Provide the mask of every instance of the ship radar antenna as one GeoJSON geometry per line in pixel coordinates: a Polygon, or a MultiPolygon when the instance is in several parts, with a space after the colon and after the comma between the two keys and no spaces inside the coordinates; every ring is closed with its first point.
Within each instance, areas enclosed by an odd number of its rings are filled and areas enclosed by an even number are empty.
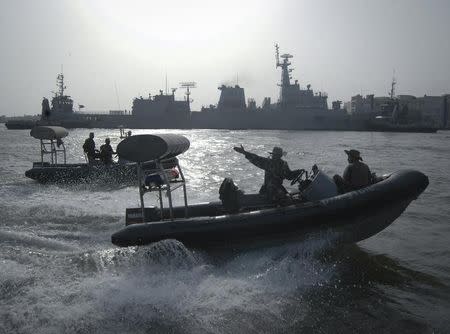
{"type": "Polygon", "coordinates": [[[180,82],[180,87],[186,89],[186,94],[185,92],[186,98],[187,103],[188,101],[188,105],[189,107],[191,102],[192,104],[193,100],[189,98],[191,93],[190,89],[192,88],[196,88],[196,82],[180,82]]]}
{"type": "Polygon", "coordinates": [[[275,44],[276,54],[276,68],[280,66],[281,65],[279,59],[279,47],[278,43],[275,44]]]}
{"type": "Polygon", "coordinates": [[[389,95],[391,99],[394,99],[395,95],[395,87],[397,83],[395,76],[395,68],[393,71],[393,76],[391,84],[391,89],[389,95]]]}
{"type": "Polygon", "coordinates": [[[57,76],[57,81],[56,83],[58,90],[59,91],[54,94],[57,95],[62,96],[64,95],[64,91],[66,88],[66,86],[64,84],[64,76],[62,72],[57,76]]]}

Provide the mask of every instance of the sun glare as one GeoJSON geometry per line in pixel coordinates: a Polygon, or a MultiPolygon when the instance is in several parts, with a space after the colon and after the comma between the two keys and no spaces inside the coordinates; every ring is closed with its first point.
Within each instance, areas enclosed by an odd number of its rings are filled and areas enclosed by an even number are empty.
{"type": "Polygon", "coordinates": [[[174,0],[170,2],[134,1],[130,2],[118,1],[80,2],[78,6],[89,19],[91,24],[96,25],[96,31],[101,33],[109,40],[116,40],[120,47],[143,52],[156,48],[165,47],[170,49],[176,47],[210,47],[219,46],[235,38],[236,34],[250,33],[256,28],[250,23],[255,20],[255,14],[259,14],[260,10],[257,1],[248,1],[244,4],[236,0],[224,2],[206,1],[194,1],[190,2],[178,0],[174,0]],[[246,23],[245,32],[242,28],[246,23]]]}

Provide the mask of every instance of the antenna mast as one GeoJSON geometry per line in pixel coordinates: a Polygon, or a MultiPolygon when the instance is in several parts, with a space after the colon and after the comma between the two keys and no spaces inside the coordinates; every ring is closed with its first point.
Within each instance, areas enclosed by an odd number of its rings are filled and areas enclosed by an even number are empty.
{"type": "Polygon", "coordinates": [[[63,73],[59,73],[57,77],[57,84],[58,92],[54,94],[61,97],[64,95],[64,91],[66,87],[64,84],[64,77],[63,73]]]}
{"type": "Polygon", "coordinates": [[[391,99],[394,99],[395,95],[395,87],[397,83],[396,79],[395,78],[395,70],[394,68],[392,81],[391,85],[391,89],[389,94],[391,99]]]}
{"type": "Polygon", "coordinates": [[[180,82],[180,87],[182,88],[186,88],[186,94],[185,92],[186,97],[186,101],[188,102],[189,109],[190,107],[190,103],[194,101],[191,99],[190,98],[191,91],[189,90],[192,88],[196,88],[196,82],[180,82]]]}
{"type": "Polygon", "coordinates": [[[275,54],[276,60],[276,68],[280,66],[279,57],[279,47],[277,43],[275,44],[276,52],[276,56],[275,54]]]}

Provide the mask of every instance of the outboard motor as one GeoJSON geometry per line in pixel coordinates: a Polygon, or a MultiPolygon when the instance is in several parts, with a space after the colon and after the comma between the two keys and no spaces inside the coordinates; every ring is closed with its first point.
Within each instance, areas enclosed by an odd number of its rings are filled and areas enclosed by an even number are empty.
{"type": "Polygon", "coordinates": [[[225,178],[222,183],[219,189],[219,197],[226,212],[229,213],[236,213],[240,210],[240,205],[239,198],[242,193],[234,183],[233,178],[225,178]]]}

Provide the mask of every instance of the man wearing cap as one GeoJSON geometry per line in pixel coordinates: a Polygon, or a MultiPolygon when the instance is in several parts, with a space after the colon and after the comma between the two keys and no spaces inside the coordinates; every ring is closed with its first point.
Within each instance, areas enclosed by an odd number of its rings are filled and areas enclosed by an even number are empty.
{"type": "Polygon", "coordinates": [[[371,172],[368,166],[363,162],[359,151],[353,149],[349,150],[344,150],[347,155],[349,164],[344,171],[342,178],[340,175],[335,175],[333,179],[337,186],[340,193],[343,193],[363,188],[371,184],[372,182],[372,177],[371,172]]]}
{"type": "Polygon", "coordinates": [[[291,171],[287,163],[283,160],[281,158],[284,154],[283,150],[279,147],[274,147],[272,151],[268,153],[272,156],[267,158],[256,155],[245,150],[242,145],[239,147],[234,147],[234,150],[244,155],[251,163],[260,168],[265,170],[264,183],[259,192],[266,195],[269,201],[274,202],[281,202],[287,199],[287,192],[283,185],[283,180],[285,179],[292,180],[299,174],[300,170],[291,171]]]}
{"type": "Polygon", "coordinates": [[[86,154],[88,161],[89,164],[93,163],[98,156],[98,150],[96,153],[94,137],[94,133],[92,131],[89,135],[89,138],[86,139],[83,145],[83,149],[86,154]]]}

